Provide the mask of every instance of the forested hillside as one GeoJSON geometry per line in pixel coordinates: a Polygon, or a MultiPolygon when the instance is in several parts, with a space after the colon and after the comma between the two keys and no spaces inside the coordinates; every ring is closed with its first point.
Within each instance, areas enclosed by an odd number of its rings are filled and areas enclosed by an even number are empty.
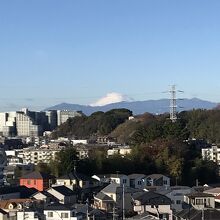
{"type": "MultiPolygon", "coordinates": [[[[133,150],[131,154],[123,158],[116,156],[107,159],[104,151],[99,149],[92,151],[90,158],[78,162],[78,170],[87,174],[110,173],[114,173],[118,171],[125,174],[134,173],[143,173],[147,174],[156,173],[162,173],[171,177],[173,181],[181,184],[194,185],[197,178],[201,184],[215,182],[217,181],[217,165],[211,161],[202,160],[201,155],[201,146],[206,146],[210,143],[219,143],[220,137],[220,110],[197,110],[181,112],[178,116],[178,120],[174,123],[170,122],[168,114],[158,115],[153,115],[148,113],[136,117],[132,120],[127,120],[132,113],[124,108],[117,110],[112,110],[106,113],[100,112],[95,113],[88,117],[86,116],[72,119],[58,128],[54,135],[59,136],[69,136],[74,135],[80,138],[85,138],[95,134],[109,135],[116,138],[120,143],[129,143],[133,150]]],[[[53,172],[60,174],[66,171],[70,171],[74,165],[69,153],[64,152],[59,153],[56,161],[52,162],[52,168],[53,172]],[[63,166],[67,163],[67,167],[63,166]]]]}
{"type": "Polygon", "coordinates": [[[63,136],[66,137],[70,137],[74,136],[78,138],[88,138],[92,135],[106,135],[110,133],[120,124],[126,121],[132,114],[132,112],[126,109],[114,109],[107,112],[96,112],[89,116],[86,116],[71,118],[65,123],[58,127],[56,131],[53,133],[53,137],[63,136]]]}

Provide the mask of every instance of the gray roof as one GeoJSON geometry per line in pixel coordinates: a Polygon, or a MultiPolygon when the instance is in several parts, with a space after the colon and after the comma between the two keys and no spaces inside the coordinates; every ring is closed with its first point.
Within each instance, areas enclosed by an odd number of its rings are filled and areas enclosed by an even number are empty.
{"type": "Polygon", "coordinates": [[[145,212],[139,215],[134,216],[130,218],[127,219],[130,220],[137,219],[150,220],[159,220],[159,218],[155,216],[148,214],[150,213],[145,212]]]}
{"type": "Polygon", "coordinates": [[[207,193],[203,193],[197,192],[199,193],[193,193],[185,195],[190,198],[203,197],[213,197],[215,196],[207,193]]]}
{"type": "Polygon", "coordinates": [[[160,179],[160,178],[165,176],[166,177],[165,175],[159,174],[150,174],[152,175],[148,175],[147,178],[156,179],[160,179]]]}
{"type": "Polygon", "coordinates": [[[131,179],[144,178],[147,176],[143,174],[131,174],[127,176],[131,179]]]}
{"type": "MultiPolygon", "coordinates": [[[[121,185],[114,183],[109,184],[107,187],[106,187],[103,189],[102,190],[103,193],[113,193],[118,194],[122,193],[123,189],[123,187],[121,185]]],[[[125,186],[124,189],[125,194],[126,193],[131,193],[142,192],[144,191],[140,189],[136,189],[129,187],[125,186]]]]}
{"type": "Polygon", "coordinates": [[[209,189],[204,191],[204,193],[218,194],[220,193],[220,187],[216,187],[216,188],[209,189]]]}
{"type": "Polygon", "coordinates": [[[55,186],[51,188],[55,190],[56,190],[56,191],[65,196],[71,196],[76,194],[76,193],[67,187],[62,185],[60,186],[55,186]]]}
{"type": "Polygon", "coordinates": [[[109,177],[112,178],[120,178],[127,175],[124,174],[110,174],[109,177]]]}
{"type": "Polygon", "coordinates": [[[57,178],[58,179],[67,180],[65,179],[71,180],[75,180],[90,181],[95,181],[95,180],[81,173],[76,172],[72,172],[72,173],[67,174],[57,178]]]}
{"type": "Polygon", "coordinates": [[[104,201],[110,201],[114,202],[114,200],[110,197],[102,192],[99,192],[98,194],[93,197],[101,200],[104,201]]]}
{"type": "Polygon", "coordinates": [[[193,208],[189,208],[191,209],[185,209],[181,211],[174,214],[174,216],[177,216],[182,218],[183,219],[202,220],[200,219],[202,219],[202,215],[205,215],[204,216],[204,219],[209,220],[219,220],[220,218],[220,211],[219,211],[215,209],[208,209],[204,210],[204,214],[203,214],[201,210],[197,210],[193,208]]]}
{"type": "Polygon", "coordinates": [[[112,183],[110,184],[102,190],[104,193],[116,193],[117,189],[120,185],[115,183],[112,183]]]}
{"type": "Polygon", "coordinates": [[[140,201],[142,205],[171,205],[171,200],[167,197],[163,195],[153,192],[147,192],[143,193],[143,194],[136,197],[137,196],[134,196],[134,200],[136,200],[140,201]]]}
{"type": "Polygon", "coordinates": [[[75,208],[70,206],[69,206],[58,203],[56,204],[49,205],[44,208],[45,211],[50,210],[54,210],[67,211],[71,211],[75,208]]]}

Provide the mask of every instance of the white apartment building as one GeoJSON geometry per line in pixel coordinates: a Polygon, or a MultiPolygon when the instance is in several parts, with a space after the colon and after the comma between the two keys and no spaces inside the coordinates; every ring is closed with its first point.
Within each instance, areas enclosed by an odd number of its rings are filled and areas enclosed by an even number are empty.
{"type": "Polygon", "coordinates": [[[82,113],[76,111],[62,110],[58,110],[57,113],[57,124],[58,126],[66,122],[69,118],[73,118],[77,116],[82,116],[82,113]]]}
{"type": "Polygon", "coordinates": [[[39,125],[35,125],[31,117],[30,117],[23,112],[17,112],[16,116],[16,120],[17,134],[19,136],[38,136],[40,131],[40,127],[39,125]]]}
{"type": "Polygon", "coordinates": [[[210,160],[211,160],[218,164],[219,166],[220,164],[220,147],[217,146],[217,145],[213,145],[209,148],[202,148],[202,155],[203,159],[210,160]]]}
{"type": "Polygon", "coordinates": [[[13,135],[15,134],[16,116],[16,112],[9,112],[7,113],[0,113],[0,133],[4,136],[8,136],[13,135]]]}
{"type": "Polygon", "coordinates": [[[119,147],[111,149],[110,148],[107,152],[107,157],[115,155],[121,155],[123,157],[131,153],[132,149],[128,146],[124,147],[119,147]]]}
{"type": "Polygon", "coordinates": [[[57,153],[61,150],[59,149],[52,149],[38,148],[38,149],[31,147],[33,148],[29,148],[23,149],[23,163],[26,164],[34,164],[36,165],[41,162],[45,163],[49,163],[51,160],[55,159],[56,153],[57,153]]]}

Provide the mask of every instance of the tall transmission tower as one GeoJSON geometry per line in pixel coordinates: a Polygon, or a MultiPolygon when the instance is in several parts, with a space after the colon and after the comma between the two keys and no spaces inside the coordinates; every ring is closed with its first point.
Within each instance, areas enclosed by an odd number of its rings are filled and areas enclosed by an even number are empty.
{"type": "Polygon", "coordinates": [[[176,96],[176,89],[175,85],[171,85],[171,89],[169,90],[170,96],[170,119],[172,122],[176,122],[177,118],[177,111],[176,96]]]}
{"type": "Polygon", "coordinates": [[[177,118],[178,120],[177,115],[177,100],[176,96],[177,92],[181,92],[181,93],[184,91],[180,90],[176,90],[176,86],[175,85],[171,85],[171,87],[169,91],[168,91],[170,94],[170,119],[172,122],[176,122],[177,118]]]}

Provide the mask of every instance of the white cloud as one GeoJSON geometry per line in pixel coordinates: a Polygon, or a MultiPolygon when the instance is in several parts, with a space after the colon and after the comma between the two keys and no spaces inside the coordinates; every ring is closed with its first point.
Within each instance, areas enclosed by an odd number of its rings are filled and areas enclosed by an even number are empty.
{"type": "Polygon", "coordinates": [[[110,92],[112,93],[109,93],[105,96],[101,98],[94,103],[90,104],[90,106],[103,106],[108,104],[120,102],[125,101],[131,101],[132,99],[125,95],[118,93],[114,92],[110,92]]]}

